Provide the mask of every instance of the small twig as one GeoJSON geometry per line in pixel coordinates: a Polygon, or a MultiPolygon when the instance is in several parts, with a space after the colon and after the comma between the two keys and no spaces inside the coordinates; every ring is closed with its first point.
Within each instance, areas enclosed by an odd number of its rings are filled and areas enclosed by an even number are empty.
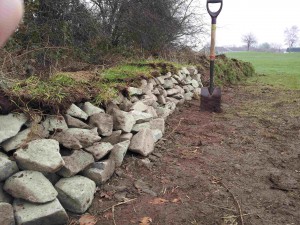
{"type": "MultiPolygon", "coordinates": [[[[230,216],[220,217],[223,219],[227,219],[236,218],[240,217],[240,215],[232,215],[234,216],[230,216]]],[[[247,214],[243,214],[243,216],[249,216],[255,214],[253,213],[249,213],[247,214]]]]}
{"type": "Polygon", "coordinates": [[[112,206],[112,217],[114,225],[116,225],[114,213],[115,209],[114,207],[116,206],[112,206]]]}
{"type": "MultiPolygon", "coordinates": [[[[181,124],[181,123],[184,118],[180,118],[180,119],[177,125],[171,132],[171,133],[168,134],[164,139],[168,139],[178,128],[181,124]]],[[[157,142],[157,144],[161,142],[163,140],[162,138],[161,140],[157,142]]]]}
{"type": "Polygon", "coordinates": [[[135,198],[136,199],[132,199],[122,202],[121,202],[110,207],[102,211],[102,213],[112,209],[115,207],[125,204],[126,204],[135,200],[137,199],[135,198]]]}
{"type": "Polygon", "coordinates": [[[232,196],[235,202],[239,212],[239,216],[241,220],[241,225],[244,225],[244,222],[242,210],[239,202],[236,197],[230,190],[223,182],[220,182],[220,183],[232,196]]]}
{"type": "Polygon", "coordinates": [[[194,202],[195,202],[206,205],[213,207],[222,209],[234,212],[236,212],[236,210],[234,209],[224,207],[211,204],[207,203],[206,203],[203,201],[199,202],[201,201],[191,200],[194,202]]]}

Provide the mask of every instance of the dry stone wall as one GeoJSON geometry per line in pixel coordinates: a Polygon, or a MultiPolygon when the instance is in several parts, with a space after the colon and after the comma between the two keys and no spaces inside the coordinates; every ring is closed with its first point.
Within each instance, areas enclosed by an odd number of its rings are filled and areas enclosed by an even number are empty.
{"type": "Polygon", "coordinates": [[[199,97],[202,85],[201,76],[195,67],[183,68],[176,74],[169,73],[149,80],[143,80],[140,87],[128,87],[129,97],[125,97],[121,94],[103,109],[88,102],[77,105],[73,104],[67,111],[65,115],[49,115],[44,118],[40,117],[30,120],[23,114],[16,114],[0,115],[0,225],[22,224],[31,225],[41,224],[45,225],[60,224],[67,224],[68,218],[67,210],[74,213],[84,213],[92,203],[97,186],[100,186],[109,180],[117,167],[120,167],[127,152],[134,152],[146,157],[153,153],[156,142],[162,138],[165,130],[165,121],[169,115],[173,113],[177,105],[182,104],[188,100],[199,97]]]}

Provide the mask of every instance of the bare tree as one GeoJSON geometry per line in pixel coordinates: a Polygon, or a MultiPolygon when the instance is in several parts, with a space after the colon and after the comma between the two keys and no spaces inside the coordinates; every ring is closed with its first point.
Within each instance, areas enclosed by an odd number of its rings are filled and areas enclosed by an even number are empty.
{"type": "Polygon", "coordinates": [[[242,36],[242,40],[247,46],[247,50],[249,51],[251,46],[252,46],[257,43],[257,39],[256,38],[252,33],[247,33],[249,34],[246,34],[242,36]]]}
{"type": "Polygon", "coordinates": [[[294,46],[297,42],[299,38],[298,36],[299,30],[299,28],[295,25],[290,28],[286,28],[284,32],[285,36],[285,43],[290,47],[288,48],[293,48],[294,46]]]}

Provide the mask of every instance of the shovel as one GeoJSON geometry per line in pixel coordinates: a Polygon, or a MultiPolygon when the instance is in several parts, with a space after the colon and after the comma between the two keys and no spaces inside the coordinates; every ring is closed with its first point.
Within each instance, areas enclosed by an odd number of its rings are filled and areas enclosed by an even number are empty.
{"type": "Polygon", "coordinates": [[[205,87],[201,88],[201,99],[200,110],[202,111],[217,112],[221,112],[221,89],[218,87],[214,87],[214,70],[215,58],[216,58],[215,54],[216,32],[216,24],[217,18],[221,11],[223,6],[223,0],[207,0],[207,10],[212,19],[211,32],[211,36],[210,57],[210,78],[209,87],[205,87]],[[212,12],[209,7],[209,5],[213,4],[217,4],[215,3],[220,3],[220,7],[218,11],[212,12]]]}

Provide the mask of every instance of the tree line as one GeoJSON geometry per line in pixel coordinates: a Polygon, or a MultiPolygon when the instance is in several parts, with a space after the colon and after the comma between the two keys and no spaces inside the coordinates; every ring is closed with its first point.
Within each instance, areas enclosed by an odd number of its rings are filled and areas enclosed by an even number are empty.
{"type": "Polygon", "coordinates": [[[99,61],[99,57],[109,51],[119,50],[128,51],[133,48],[137,48],[152,52],[156,52],[180,44],[184,37],[198,35],[204,33],[204,27],[201,21],[201,16],[197,14],[192,5],[194,0],[87,0],[25,0],[25,14],[23,22],[16,33],[7,46],[8,49],[30,49],[47,46],[66,47],[71,48],[84,58],[91,62],[99,61]]]}

